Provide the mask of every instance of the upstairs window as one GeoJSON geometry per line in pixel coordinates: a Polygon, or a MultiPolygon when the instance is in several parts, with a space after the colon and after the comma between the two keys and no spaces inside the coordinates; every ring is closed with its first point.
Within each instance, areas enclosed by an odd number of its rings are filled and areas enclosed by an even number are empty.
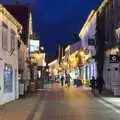
{"type": "Polygon", "coordinates": [[[8,48],[8,26],[4,23],[2,23],[2,48],[7,50],[8,48]]]}
{"type": "Polygon", "coordinates": [[[11,28],[11,41],[10,46],[10,50],[15,50],[15,44],[16,38],[16,34],[11,28]]]}

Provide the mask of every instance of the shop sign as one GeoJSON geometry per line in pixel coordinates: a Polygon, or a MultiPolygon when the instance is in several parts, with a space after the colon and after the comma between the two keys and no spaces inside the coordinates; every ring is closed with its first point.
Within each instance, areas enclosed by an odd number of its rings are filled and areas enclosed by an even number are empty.
{"type": "Polygon", "coordinates": [[[110,63],[118,63],[120,60],[118,55],[110,55],[110,63]]]}
{"type": "Polygon", "coordinates": [[[40,50],[40,42],[41,41],[37,40],[30,39],[30,44],[29,48],[30,46],[30,52],[32,53],[41,51],[40,50]]]}

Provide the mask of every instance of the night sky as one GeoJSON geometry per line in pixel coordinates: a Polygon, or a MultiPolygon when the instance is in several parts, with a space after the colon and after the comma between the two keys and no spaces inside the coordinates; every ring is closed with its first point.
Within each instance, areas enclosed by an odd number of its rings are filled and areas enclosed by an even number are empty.
{"type": "MultiPolygon", "coordinates": [[[[45,50],[47,54],[47,56],[52,56],[56,53],[57,45],[60,44],[68,44],[72,42],[73,42],[73,32],[78,33],[80,32],[80,30],[86,19],[91,10],[98,7],[100,4],[102,0],[19,0],[21,4],[25,3],[30,3],[32,8],[33,16],[33,24],[34,32],[39,33],[40,37],[41,44],[45,47],[45,50]]],[[[7,4],[13,4],[17,1],[15,0],[0,0],[0,3],[7,4]]]]}

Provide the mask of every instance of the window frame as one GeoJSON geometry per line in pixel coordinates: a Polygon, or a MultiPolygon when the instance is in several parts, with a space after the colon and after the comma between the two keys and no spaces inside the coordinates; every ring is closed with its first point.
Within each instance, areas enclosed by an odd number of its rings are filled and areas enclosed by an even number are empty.
{"type": "Polygon", "coordinates": [[[6,23],[2,22],[2,47],[4,50],[8,50],[8,27],[6,23]]]}
{"type": "Polygon", "coordinates": [[[13,70],[12,65],[7,64],[6,62],[4,65],[4,93],[9,93],[13,92],[13,70]]]}
{"type": "Polygon", "coordinates": [[[16,44],[15,46],[16,40],[16,34],[14,30],[12,28],[10,31],[10,51],[13,50],[15,50],[16,44]]]}

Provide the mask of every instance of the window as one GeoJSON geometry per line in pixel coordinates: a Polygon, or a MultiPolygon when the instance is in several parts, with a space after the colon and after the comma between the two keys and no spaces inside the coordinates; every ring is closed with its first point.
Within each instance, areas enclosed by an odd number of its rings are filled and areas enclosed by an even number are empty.
{"type": "MultiPolygon", "coordinates": [[[[116,42],[119,42],[120,38],[120,27],[116,28],[115,30],[115,32],[114,35],[115,33],[116,42]]],[[[117,25],[119,26],[119,24],[117,25]]]]}
{"type": "Polygon", "coordinates": [[[12,66],[7,64],[5,64],[4,69],[4,92],[7,93],[12,92],[13,88],[12,90],[13,86],[13,75],[12,66]]]}
{"type": "Polygon", "coordinates": [[[15,46],[16,34],[12,29],[11,32],[11,45],[10,43],[11,47],[10,46],[11,50],[14,50],[15,48],[15,46]]]}
{"type": "Polygon", "coordinates": [[[8,28],[6,24],[4,23],[2,23],[2,48],[3,48],[7,50],[8,48],[7,42],[8,36],[8,28]]]}

